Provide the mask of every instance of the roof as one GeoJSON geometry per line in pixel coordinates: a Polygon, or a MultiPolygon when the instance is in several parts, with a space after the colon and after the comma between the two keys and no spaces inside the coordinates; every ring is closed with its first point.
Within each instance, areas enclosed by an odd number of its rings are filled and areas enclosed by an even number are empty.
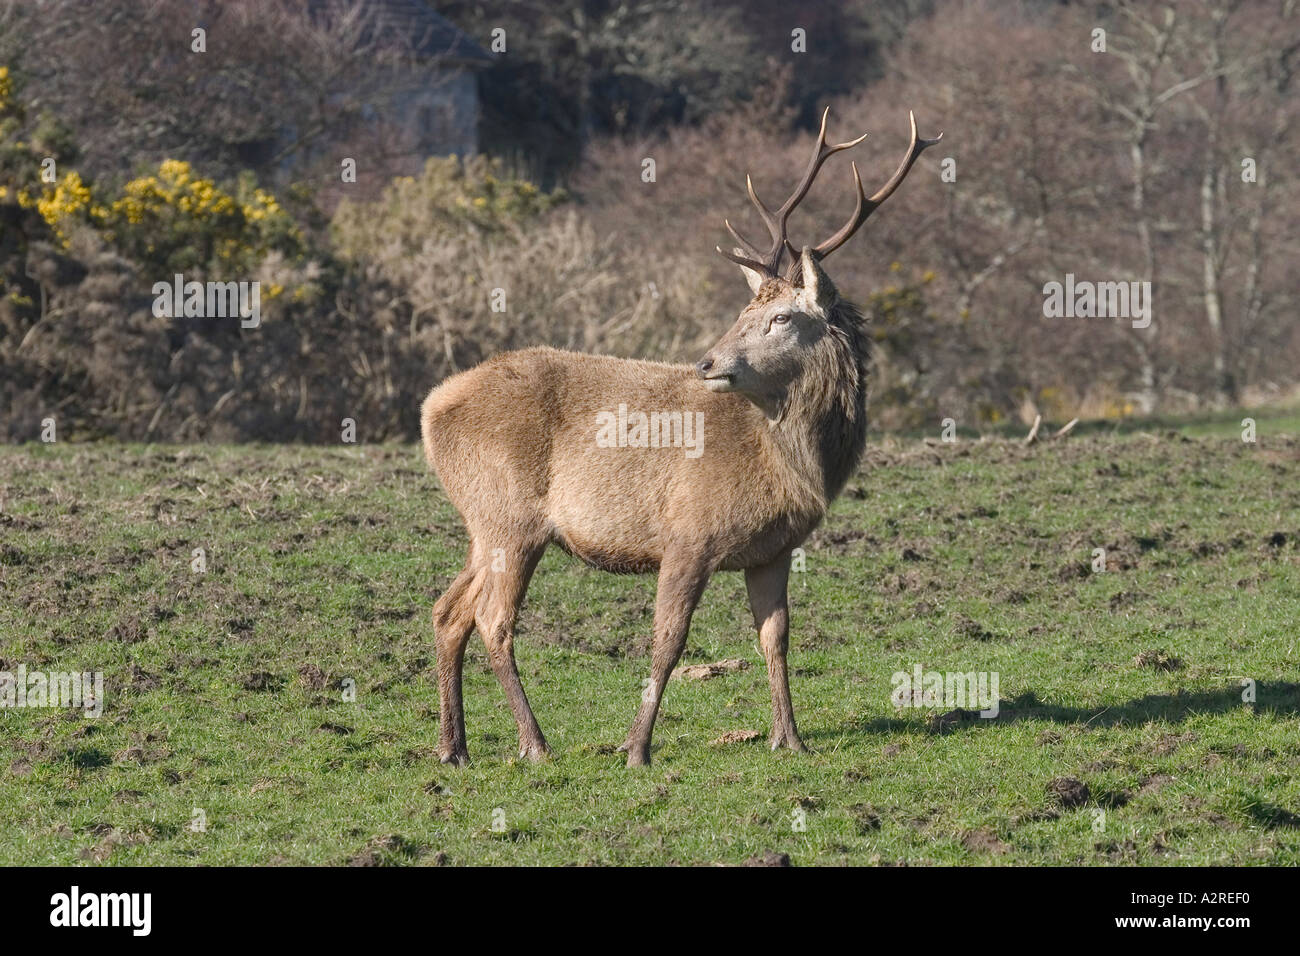
{"type": "Polygon", "coordinates": [[[360,41],[367,43],[391,44],[416,55],[454,60],[472,65],[485,66],[493,62],[493,57],[465,33],[421,0],[309,0],[308,9],[313,19],[348,14],[359,7],[366,26],[360,41]]]}

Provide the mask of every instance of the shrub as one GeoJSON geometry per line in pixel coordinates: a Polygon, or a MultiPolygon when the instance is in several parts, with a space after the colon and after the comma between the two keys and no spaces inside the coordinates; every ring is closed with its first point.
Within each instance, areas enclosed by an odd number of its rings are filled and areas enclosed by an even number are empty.
{"type": "Polygon", "coordinates": [[[142,265],[150,274],[195,273],[224,277],[248,275],[272,251],[300,257],[304,250],[302,233],[273,196],[257,187],[250,177],[241,178],[233,191],[225,190],[212,181],[196,174],[189,163],[168,159],[160,164],[156,173],[127,182],[120,197],[93,217],[111,242],[124,254],[142,265]]]}
{"type": "Polygon", "coordinates": [[[530,344],[679,358],[702,341],[696,314],[706,278],[694,259],[684,254],[651,256],[603,241],[586,219],[574,210],[557,209],[566,197],[561,193],[545,193],[526,181],[500,176],[499,167],[483,160],[465,162],[430,159],[422,177],[397,179],[374,204],[341,204],[331,230],[336,250],[368,281],[390,287],[402,312],[409,316],[408,336],[425,344],[433,363],[427,370],[436,376],[471,365],[498,350],[530,344]]]}

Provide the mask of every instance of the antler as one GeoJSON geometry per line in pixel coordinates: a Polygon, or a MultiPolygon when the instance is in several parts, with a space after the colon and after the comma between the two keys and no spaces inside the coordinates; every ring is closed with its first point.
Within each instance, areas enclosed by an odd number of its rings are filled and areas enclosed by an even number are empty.
{"type": "MultiPolygon", "coordinates": [[[[827,256],[854,235],[866,220],[897,188],[906,177],[915,161],[925,149],[938,143],[943,137],[942,131],[936,138],[929,140],[919,138],[913,112],[909,110],[909,117],[911,138],[908,152],[889,180],[870,198],[866,197],[856,163],[851,163],[857,197],[855,210],[849,221],[830,237],[811,249],[813,255],[819,260],[827,256]]],[[[787,274],[787,278],[792,278],[797,264],[798,255],[792,244],[786,243],[795,260],[787,274]]]]}
{"type": "Polygon", "coordinates": [[[807,193],[823,163],[834,153],[856,146],[866,138],[867,133],[852,141],[828,146],[826,142],[826,128],[829,111],[828,106],[823,114],[819,133],[812,157],[800,183],[774,215],[756,195],[750,176],[746,176],[747,191],[769,232],[773,244],[766,253],[762,253],[755,244],[741,236],[728,220],[724,220],[727,229],[736,240],[749,251],[753,258],[727,252],[716,246],[718,252],[731,260],[772,277],[776,277],[782,254],[790,245],[786,236],[788,216],[807,193]]]}
{"type": "MultiPolygon", "coordinates": [[[[736,263],[771,277],[777,277],[782,254],[788,250],[793,260],[785,276],[792,279],[798,267],[799,252],[787,237],[788,216],[807,193],[823,163],[833,154],[861,143],[866,137],[867,133],[853,141],[827,146],[826,141],[826,125],[829,112],[828,107],[823,115],[817,142],[810,162],[799,185],[774,215],[758,198],[748,174],[746,178],[749,197],[757,208],[771,236],[772,244],[768,252],[763,253],[725,220],[726,227],[733,237],[750,252],[750,256],[727,252],[716,246],[718,252],[736,263]]],[[[930,141],[918,138],[914,115],[909,111],[911,141],[907,155],[888,182],[868,200],[865,194],[855,162],[852,167],[857,196],[854,214],[840,230],[811,250],[818,259],[824,258],[850,238],[877,207],[883,203],[899,186],[922,151],[940,141],[943,134],[930,141]]]]}

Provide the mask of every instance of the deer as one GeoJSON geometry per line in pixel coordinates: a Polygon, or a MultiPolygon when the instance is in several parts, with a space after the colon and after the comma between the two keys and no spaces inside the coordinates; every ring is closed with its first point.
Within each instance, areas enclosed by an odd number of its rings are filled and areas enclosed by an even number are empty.
{"type": "Polygon", "coordinates": [[[771,238],[765,251],[723,220],[739,247],[715,250],[739,266],[753,296],[730,328],[693,367],[536,347],[501,353],[436,385],[422,404],[420,420],[425,457],[466,525],[469,543],[464,567],[433,605],[440,716],[438,754],[442,763],[468,763],[462,692],[463,654],[476,626],[518,727],[519,759],[544,760],[550,752],[520,680],[513,649],[516,616],[541,556],[551,543],[597,569],[618,573],[657,573],[649,679],[621,751],[629,768],[650,764],[652,731],[667,683],[684,651],[691,619],[711,574],[741,570],[766,667],[772,705],[771,750],[807,751],[796,726],[787,671],[789,632],[788,583],[793,550],[805,542],[858,466],[866,443],[869,341],[861,311],[841,297],[820,263],[845,243],[901,184],[922,152],[939,141],[919,138],[913,113],[909,150],[889,180],[869,198],[854,161],[855,209],[843,226],[818,245],[796,248],[788,237],[788,220],[828,158],[866,139],[827,145],[827,108],[810,161],[794,191],[774,213],[760,200],[748,175],[747,192],[771,238]],[[698,422],[699,455],[682,454],[674,417],[659,419],[659,440],[601,440],[601,431],[622,408],[679,411],[698,422]]]}

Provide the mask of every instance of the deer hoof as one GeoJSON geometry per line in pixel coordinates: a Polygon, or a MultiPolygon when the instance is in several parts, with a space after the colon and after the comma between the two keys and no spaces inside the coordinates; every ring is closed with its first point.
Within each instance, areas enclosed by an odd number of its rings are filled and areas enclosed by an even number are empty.
{"type": "Polygon", "coordinates": [[[770,740],[770,750],[774,752],[784,747],[796,752],[805,753],[809,751],[797,734],[790,733],[781,735],[773,734],[770,740]]]}
{"type": "Polygon", "coordinates": [[[626,767],[647,766],[651,764],[649,744],[642,744],[629,740],[619,747],[618,751],[627,753],[626,767]]]}
{"type": "Polygon", "coordinates": [[[544,741],[543,742],[521,746],[519,753],[520,759],[526,759],[533,763],[540,763],[548,759],[551,753],[550,749],[544,741]]]}
{"type": "Polygon", "coordinates": [[[451,764],[457,766],[466,766],[469,762],[469,756],[466,748],[463,745],[459,747],[440,751],[439,756],[440,762],[444,764],[451,764]]]}

